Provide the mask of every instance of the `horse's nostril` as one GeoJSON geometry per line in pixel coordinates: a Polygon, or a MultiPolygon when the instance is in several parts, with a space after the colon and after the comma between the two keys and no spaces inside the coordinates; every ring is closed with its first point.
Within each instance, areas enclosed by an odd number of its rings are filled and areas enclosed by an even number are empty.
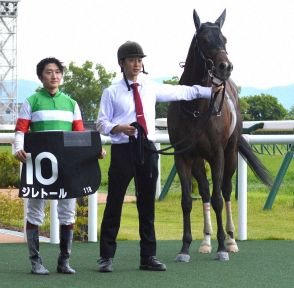
{"type": "Polygon", "coordinates": [[[233,69],[233,64],[229,62],[223,62],[219,64],[219,70],[222,71],[231,72],[233,69]]]}
{"type": "Polygon", "coordinates": [[[233,64],[230,62],[228,62],[227,69],[228,72],[231,72],[233,69],[233,64]]]}
{"type": "Polygon", "coordinates": [[[222,62],[221,64],[220,62],[219,68],[221,71],[226,70],[228,67],[228,63],[224,62],[222,62]]]}

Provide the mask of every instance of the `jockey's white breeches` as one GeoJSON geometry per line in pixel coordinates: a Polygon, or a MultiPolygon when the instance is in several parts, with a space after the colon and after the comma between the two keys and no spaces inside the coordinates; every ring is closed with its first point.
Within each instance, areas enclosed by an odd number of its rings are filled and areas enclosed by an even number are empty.
{"type": "MultiPolygon", "coordinates": [[[[47,202],[48,204],[48,200],[42,199],[28,199],[27,210],[26,220],[32,224],[39,226],[42,225],[45,217],[45,210],[44,212],[47,202]]],[[[57,200],[58,202],[57,206],[57,210],[59,222],[60,225],[69,225],[75,223],[76,200],[76,198],[71,198],[73,199],[65,199],[57,200]]]]}

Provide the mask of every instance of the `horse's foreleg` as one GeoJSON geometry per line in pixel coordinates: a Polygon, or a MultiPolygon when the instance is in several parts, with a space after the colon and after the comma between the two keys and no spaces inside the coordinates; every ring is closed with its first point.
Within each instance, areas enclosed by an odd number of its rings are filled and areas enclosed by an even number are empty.
{"type": "Polygon", "coordinates": [[[218,246],[216,259],[224,261],[229,260],[229,257],[225,247],[225,233],[223,228],[222,215],[223,204],[223,200],[221,196],[215,195],[213,193],[211,200],[212,205],[214,210],[216,214],[217,226],[217,234],[218,246]]]}
{"type": "MultiPolygon", "coordinates": [[[[177,256],[175,260],[178,262],[189,262],[190,259],[189,250],[192,240],[191,225],[191,221],[190,216],[192,208],[192,199],[189,192],[187,194],[187,190],[183,190],[182,193],[182,202],[181,202],[183,214],[183,232],[182,243],[182,247],[179,254],[177,256]]],[[[190,183],[191,185],[191,180],[190,183]]]]}
{"type": "Polygon", "coordinates": [[[181,203],[183,215],[183,228],[182,247],[180,251],[175,260],[179,262],[189,262],[190,258],[189,251],[190,245],[192,241],[191,226],[190,214],[192,209],[192,205],[191,190],[192,186],[191,177],[191,163],[179,157],[175,157],[175,162],[179,176],[181,184],[182,192],[182,196],[181,203]]]}
{"type": "Polygon", "coordinates": [[[226,250],[225,245],[225,233],[223,227],[222,213],[223,207],[223,200],[221,192],[221,187],[223,178],[224,162],[224,157],[223,159],[224,154],[219,151],[214,157],[213,161],[210,161],[211,171],[212,176],[213,188],[211,200],[211,203],[216,215],[217,225],[217,234],[218,246],[216,259],[223,261],[229,260],[229,256],[226,250]]]}

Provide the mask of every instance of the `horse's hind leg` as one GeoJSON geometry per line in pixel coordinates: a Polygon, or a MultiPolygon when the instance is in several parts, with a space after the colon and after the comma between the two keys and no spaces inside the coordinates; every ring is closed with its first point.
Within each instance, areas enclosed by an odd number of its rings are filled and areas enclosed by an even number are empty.
{"type": "Polygon", "coordinates": [[[229,252],[239,252],[239,249],[237,244],[234,238],[234,231],[235,229],[232,217],[231,201],[227,201],[225,202],[226,208],[226,227],[227,237],[225,241],[226,250],[229,252]]]}
{"type": "Polygon", "coordinates": [[[203,233],[204,237],[202,241],[198,250],[199,253],[211,253],[212,249],[211,241],[212,229],[210,213],[210,202],[206,202],[204,203],[203,204],[203,214],[204,224],[203,233]]]}
{"type": "Polygon", "coordinates": [[[231,203],[230,197],[231,199],[232,185],[232,177],[236,169],[236,162],[237,152],[227,151],[225,153],[225,164],[223,181],[222,188],[222,193],[225,200],[226,214],[226,227],[227,237],[225,241],[226,248],[228,252],[238,252],[239,250],[238,246],[234,238],[235,227],[233,221],[231,203]]]}
{"type": "Polygon", "coordinates": [[[191,226],[190,215],[192,208],[191,188],[192,184],[191,179],[191,161],[187,161],[177,154],[175,157],[175,162],[178,174],[180,179],[182,191],[182,196],[181,203],[183,215],[183,230],[182,247],[180,251],[175,260],[178,262],[189,262],[190,258],[189,251],[190,245],[192,241],[191,226]]]}
{"type": "Polygon", "coordinates": [[[202,199],[203,207],[203,212],[204,226],[203,230],[204,238],[201,243],[199,249],[198,248],[199,253],[211,253],[212,248],[211,243],[212,226],[211,222],[210,211],[210,199],[209,184],[207,180],[205,165],[205,161],[201,159],[197,159],[197,161],[195,160],[192,167],[192,174],[196,180],[197,180],[198,184],[199,193],[202,199]]]}

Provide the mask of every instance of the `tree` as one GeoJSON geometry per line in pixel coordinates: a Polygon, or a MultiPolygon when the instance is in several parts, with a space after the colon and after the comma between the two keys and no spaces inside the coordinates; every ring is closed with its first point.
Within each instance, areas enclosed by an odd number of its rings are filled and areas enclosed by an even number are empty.
{"type": "MultiPolygon", "coordinates": [[[[167,112],[169,103],[163,102],[159,103],[156,103],[156,118],[166,118],[167,116],[167,112]]],[[[172,78],[168,80],[164,80],[163,83],[165,84],[178,85],[179,82],[179,78],[177,76],[173,76],[172,78]]]]}
{"type": "Polygon", "coordinates": [[[243,97],[239,99],[240,103],[241,113],[243,121],[248,121],[252,120],[251,117],[250,113],[249,115],[248,113],[250,106],[247,101],[248,100],[243,97]]]}
{"type": "Polygon", "coordinates": [[[165,84],[178,85],[179,84],[179,80],[178,76],[173,76],[172,78],[168,80],[164,80],[163,83],[165,84]]]}
{"type": "Polygon", "coordinates": [[[294,120],[294,106],[292,106],[289,111],[285,118],[287,120],[294,120]]]}
{"type": "Polygon", "coordinates": [[[70,63],[68,68],[65,69],[63,84],[61,85],[61,89],[70,96],[77,101],[80,107],[83,116],[83,120],[90,121],[96,120],[99,107],[100,100],[103,90],[108,87],[113,79],[116,75],[116,72],[108,73],[104,67],[100,64],[96,64],[95,68],[93,68],[93,62],[87,61],[80,67],[76,66],[73,62],[70,63]]]}
{"type": "Polygon", "coordinates": [[[244,97],[244,101],[246,101],[248,105],[244,105],[242,109],[244,109],[242,113],[250,118],[250,120],[257,120],[255,121],[264,120],[279,120],[284,119],[287,114],[287,110],[279,103],[278,102],[276,97],[266,94],[262,94],[260,95],[256,95],[252,96],[244,97]]]}

